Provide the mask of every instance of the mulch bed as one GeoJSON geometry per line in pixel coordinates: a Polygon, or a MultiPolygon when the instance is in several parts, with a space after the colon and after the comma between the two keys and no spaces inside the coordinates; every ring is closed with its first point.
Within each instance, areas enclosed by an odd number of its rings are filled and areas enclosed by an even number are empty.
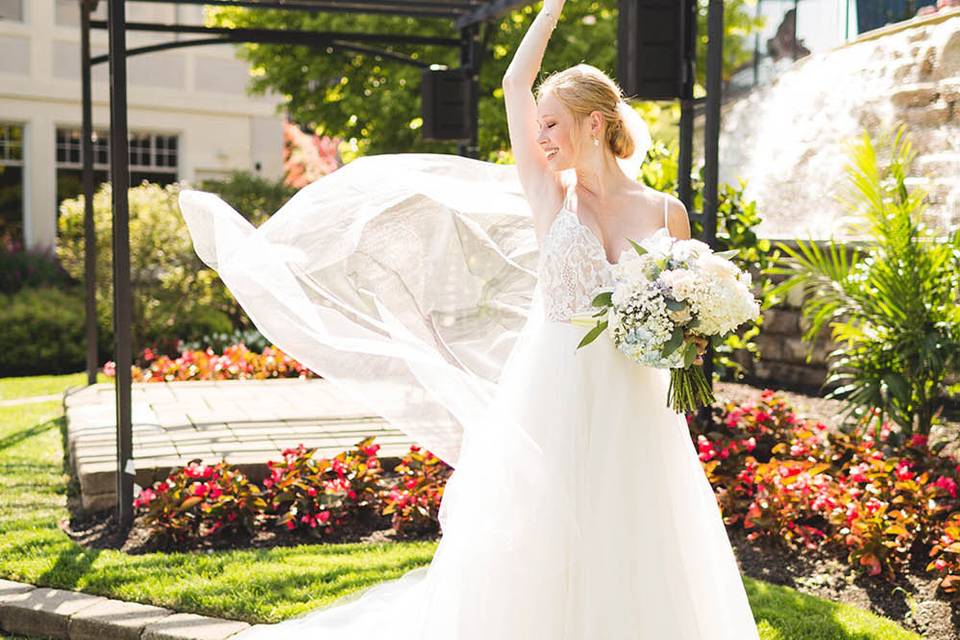
{"type": "MultiPolygon", "coordinates": [[[[927,549],[916,547],[912,562],[894,584],[866,576],[848,565],[843,556],[824,552],[796,552],[766,541],[747,541],[745,531],[735,528],[728,531],[742,574],[776,584],[788,586],[801,592],[837,602],[848,603],[891,619],[929,640],[955,640],[960,637],[960,602],[953,603],[937,593],[938,579],[925,571],[927,549]]],[[[386,518],[374,518],[333,538],[319,539],[299,532],[273,531],[260,532],[254,537],[226,537],[173,547],[150,540],[137,519],[128,534],[121,533],[116,526],[115,515],[113,511],[85,516],[74,515],[61,522],[61,528],[78,544],[91,548],[111,548],[134,554],[173,550],[201,552],[241,548],[261,548],[327,542],[390,542],[398,539],[386,518]]],[[[838,425],[842,407],[841,402],[779,389],[778,394],[786,400],[800,416],[818,420],[832,428],[838,425]]],[[[717,399],[740,403],[759,400],[761,388],[735,383],[720,383],[715,386],[717,399]]],[[[948,421],[947,428],[939,433],[939,437],[950,437],[953,443],[959,443],[960,422],[948,421]]],[[[402,539],[436,539],[430,533],[402,539]]]]}

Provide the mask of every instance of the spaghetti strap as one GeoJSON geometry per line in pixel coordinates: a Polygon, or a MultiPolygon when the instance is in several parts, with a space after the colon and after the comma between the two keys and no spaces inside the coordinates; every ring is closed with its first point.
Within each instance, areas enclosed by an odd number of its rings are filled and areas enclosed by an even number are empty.
{"type": "Polygon", "coordinates": [[[664,194],[664,226],[669,232],[668,217],[668,198],[666,194],[664,194]]]}

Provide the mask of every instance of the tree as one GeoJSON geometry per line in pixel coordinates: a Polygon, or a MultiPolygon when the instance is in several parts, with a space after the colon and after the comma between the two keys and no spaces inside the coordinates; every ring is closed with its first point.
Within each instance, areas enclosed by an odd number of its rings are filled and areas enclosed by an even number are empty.
{"type": "MultiPolygon", "coordinates": [[[[283,97],[282,107],[295,122],[316,134],[342,137],[351,147],[343,153],[345,161],[366,153],[411,152],[455,153],[456,143],[421,140],[420,95],[421,69],[375,55],[289,45],[248,44],[240,47],[240,56],[251,64],[251,91],[256,94],[274,92],[283,97]]],[[[478,144],[481,158],[496,160],[509,144],[500,80],[517,46],[540,7],[532,5],[517,9],[481,30],[483,45],[480,85],[478,144]]],[[[253,10],[234,7],[208,8],[208,23],[212,26],[320,31],[377,32],[444,37],[456,37],[447,20],[399,17],[253,10]]],[[[546,52],[542,69],[553,72],[585,61],[613,75],[616,67],[617,0],[573,1],[567,4],[546,52]]],[[[756,0],[727,0],[725,7],[724,69],[727,74],[751,58],[747,36],[761,24],[746,7],[756,0]]],[[[390,51],[432,64],[459,67],[459,50],[432,46],[387,45],[390,51]]],[[[707,0],[699,0],[698,82],[703,85],[707,0]]]]}

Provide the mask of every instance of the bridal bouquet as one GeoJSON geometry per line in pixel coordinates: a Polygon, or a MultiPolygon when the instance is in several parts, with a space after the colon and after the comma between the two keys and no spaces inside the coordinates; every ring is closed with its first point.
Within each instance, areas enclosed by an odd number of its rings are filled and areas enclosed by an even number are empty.
{"type": "Polygon", "coordinates": [[[613,287],[603,288],[591,303],[600,310],[577,313],[571,320],[574,325],[592,327],[578,345],[578,349],[590,343],[606,329],[617,349],[639,364],[672,370],[667,402],[674,411],[691,411],[713,402],[714,398],[701,368],[693,364],[698,352],[696,344],[685,339],[687,335],[706,337],[715,346],[743,323],[759,316],[759,305],[750,291],[751,276],[729,261],[737,251],[713,252],[707,244],[697,240],[678,240],[665,234],[655,234],[639,243],[629,240],[636,253],[626,252],[617,264],[612,265],[613,287]]]}

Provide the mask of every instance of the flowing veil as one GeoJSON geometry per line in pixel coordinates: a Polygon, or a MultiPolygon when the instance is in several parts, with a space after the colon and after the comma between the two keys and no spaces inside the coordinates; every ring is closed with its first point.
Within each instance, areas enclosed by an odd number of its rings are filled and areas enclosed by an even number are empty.
{"type": "MultiPolygon", "coordinates": [[[[465,432],[489,423],[491,402],[499,376],[514,348],[541,319],[537,271],[538,250],[531,211],[521,187],[515,165],[503,165],[447,154],[412,153],[363,156],[303,188],[258,229],[215,194],[189,190],[180,193],[180,206],[198,256],[217,273],[264,336],[330,382],[342,393],[384,418],[455,468],[465,432]]],[[[617,161],[627,175],[634,179],[651,143],[646,125],[633,108],[621,100],[617,106],[637,146],[633,154],[617,161]]],[[[561,176],[567,185],[576,177],[570,169],[561,176]]]]}
{"type": "Polygon", "coordinates": [[[498,376],[530,317],[535,319],[537,249],[530,212],[514,167],[443,154],[386,154],[359,158],[302,189],[258,229],[215,194],[186,190],[180,194],[180,206],[199,257],[218,274],[263,335],[373,413],[384,418],[455,467],[465,429],[485,424],[498,376]]]}

